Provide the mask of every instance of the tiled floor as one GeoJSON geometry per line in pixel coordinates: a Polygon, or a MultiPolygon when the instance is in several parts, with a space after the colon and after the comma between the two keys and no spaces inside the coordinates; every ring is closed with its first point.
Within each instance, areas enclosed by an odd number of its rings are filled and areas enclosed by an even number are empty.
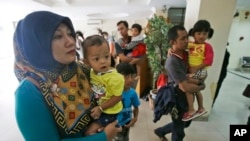
{"type": "MultiPolygon", "coordinates": [[[[242,93],[247,83],[250,83],[250,80],[243,78],[231,73],[229,73],[223,84],[219,95],[217,101],[214,106],[209,116],[209,120],[204,122],[205,121],[193,121],[190,127],[186,129],[186,136],[184,141],[229,141],[229,124],[246,124],[247,118],[250,114],[248,108],[250,105],[250,99],[243,97],[242,93]]],[[[0,85],[0,126],[1,124],[0,133],[0,141],[24,141],[16,125],[14,111],[14,91],[18,83],[14,76],[13,69],[13,60],[10,56],[10,58],[0,59],[0,63],[1,67],[0,72],[1,76],[0,85]]],[[[170,121],[170,116],[164,116],[159,122],[155,123],[152,122],[153,116],[153,112],[149,109],[148,102],[141,100],[140,112],[138,121],[132,129],[131,127],[130,138],[131,141],[159,141],[158,137],[154,135],[153,130],[158,127],[170,121]]],[[[170,140],[171,135],[165,136],[170,140]]],[[[250,74],[246,74],[250,79],[250,74]]]]}
{"type": "MultiPolygon", "coordinates": [[[[246,79],[234,74],[229,72],[228,75],[224,81],[222,86],[218,97],[214,106],[209,115],[208,121],[193,121],[190,127],[185,130],[186,136],[184,141],[229,141],[229,125],[234,124],[246,124],[247,118],[250,114],[248,108],[250,105],[250,99],[246,98],[242,96],[242,92],[246,86],[250,81],[250,73],[238,74],[242,76],[248,77],[249,79],[246,79]]],[[[153,112],[149,110],[148,102],[141,100],[142,104],[141,104],[139,117],[138,121],[131,131],[131,141],[160,141],[159,139],[153,132],[154,129],[167,123],[171,121],[170,116],[166,116],[158,122],[156,124],[152,122],[153,116],[153,112]]],[[[172,135],[165,136],[170,140],[172,135]]]]}

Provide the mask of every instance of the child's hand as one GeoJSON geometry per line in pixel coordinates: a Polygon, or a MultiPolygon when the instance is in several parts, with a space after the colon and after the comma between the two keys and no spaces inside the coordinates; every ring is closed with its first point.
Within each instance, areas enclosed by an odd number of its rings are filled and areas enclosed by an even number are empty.
{"type": "Polygon", "coordinates": [[[173,53],[173,52],[172,48],[169,48],[167,52],[167,56],[171,56],[173,53]]]}
{"type": "Polygon", "coordinates": [[[125,43],[122,43],[122,48],[123,48],[127,45],[125,43]]]}
{"type": "Polygon", "coordinates": [[[102,112],[101,111],[99,107],[97,106],[96,106],[92,109],[91,110],[91,117],[94,119],[99,119],[100,116],[102,112]]]}
{"type": "Polygon", "coordinates": [[[137,118],[132,118],[130,122],[128,123],[130,124],[123,125],[128,128],[132,126],[137,122],[137,118]]]}
{"type": "Polygon", "coordinates": [[[189,78],[191,78],[196,74],[192,73],[189,73],[185,75],[187,76],[185,77],[189,78]]]}

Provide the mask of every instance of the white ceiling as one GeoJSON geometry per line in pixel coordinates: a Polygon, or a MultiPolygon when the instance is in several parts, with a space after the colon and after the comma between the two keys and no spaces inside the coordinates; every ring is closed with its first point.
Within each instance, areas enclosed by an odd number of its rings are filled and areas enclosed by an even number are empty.
{"type": "MultiPolygon", "coordinates": [[[[170,7],[185,7],[186,3],[186,0],[0,0],[0,19],[2,23],[3,20],[9,20],[14,21],[24,17],[24,16],[32,11],[43,10],[47,10],[51,11],[68,16],[73,19],[112,19],[116,18],[121,19],[130,19],[128,18],[137,19],[144,19],[149,17],[153,14],[156,9],[162,9],[163,5],[165,5],[169,8],[170,7]]],[[[244,9],[250,9],[250,0],[238,0],[237,4],[237,8],[244,9]]]]}

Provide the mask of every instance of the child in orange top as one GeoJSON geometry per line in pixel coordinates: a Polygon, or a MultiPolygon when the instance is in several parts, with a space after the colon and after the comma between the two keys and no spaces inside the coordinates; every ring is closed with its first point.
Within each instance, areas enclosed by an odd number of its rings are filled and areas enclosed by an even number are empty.
{"type": "MultiPolygon", "coordinates": [[[[212,65],[214,56],[213,49],[211,45],[209,43],[205,42],[206,40],[211,38],[213,34],[213,30],[211,27],[209,22],[205,20],[200,20],[195,23],[195,24],[193,28],[189,31],[189,35],[193,37],[194,38],[194,42],[190,42],[188,46],[189,58],[189,72],[188,77],[191,77],[197,79],[204,80],[207,76],[207,68],[212,65]]],[[[203,98],[201,92],[199,92],[194,94],[190,93],[186,93],[188,105],[188,112],[185,113],[182,120],[185,121],[191,120],[204,114],[207,112],[204,107],[203,104],[203,98]],[[193,104],[194,96],[196,96],[198,105],[198,110],[196,111],[193,104]]]]}

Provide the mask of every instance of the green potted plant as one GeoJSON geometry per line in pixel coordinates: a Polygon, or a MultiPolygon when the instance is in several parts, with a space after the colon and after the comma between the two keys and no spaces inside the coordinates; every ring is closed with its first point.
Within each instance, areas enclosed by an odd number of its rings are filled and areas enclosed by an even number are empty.
{"type": "Polygon", "coordinates": [[[168,30],[173,26],[169,21],[168,23],[168,19],[162,16],[160,16],[154,15],[152,18],[148,19],[148,24],[145,31],[146,36],[144,40],[145,43],[147,48],[147,52],[146,53],[148,58],[148,62],[151,69],[151,71],[153,75],[153,79],[152,88],[155,89],[156,89],[156,85],[155,84],[158,78],[161,73],[164,73],[164,67],[165,61],[167,57],[167,52],[168,50],[171,46],[168,41],[168,36],[167,38],[168,30]]]}

